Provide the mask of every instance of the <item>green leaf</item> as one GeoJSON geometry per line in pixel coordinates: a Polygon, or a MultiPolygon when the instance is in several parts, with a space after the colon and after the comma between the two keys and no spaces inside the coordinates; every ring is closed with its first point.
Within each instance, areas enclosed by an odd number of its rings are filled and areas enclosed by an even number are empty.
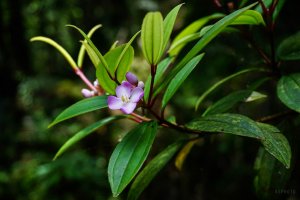
{"type": "Polygon", "coordinates": [[[115,197],[119,195],[125,188],[130,182],[133,178],[136,175],[146,159],[150,150],[156,135],[157,129],[157,123],[154,121],[150,122],[144,122],[138,125],[137,127],[130,131],[116,147],[109,161],[108,170],[108,176],[113,195],[115,197]]]}
{"type": "Polygon", "coordinates": [[[295,34],[291,36],[290,36],[282,41],[279,46],[277,50],[277,54],[280,59],[283,60],[299,60],[300,58],[300,32],[299,32],[295,34]]]}
{"type": "Polygon", "coordinates": [[[220,18],[224,16],[224,14],[217,13],[199,19],[195,21],[188,26],[184,29],[177,35],[173,41],[169,50],[170,51],[168,51],[171,56],[175,56],[178,55],[181,50],[187,43],[196,39],[200,37],[199,34],[200,33],[195,33],[199,30],[207,23],[211,20],[214,19],[220,18]]]}
{"type": "Polygon", "coordinates": [[[161,83],[159,88],[157,88],[156,93],[152,96],[155,96],[167,86],[168,84],[181,69],[181,68],[201,51],[206,45],[220,33],[229,25],[239,16],[249,9],[255,5],[257,4],[255,3],[243,8],[238,10],[228,15],[217,22],[213,25],[213,27],[208,30],[203,36],[194,46],[175,67],[169,74],[162,83],[161,83]]]}
{"type": "MultiPolygon", "coordinates": [[[[96,47],[89,37],[79,28],[73,25],[66,25],[73,28],[74,28],[80,32],[80,33],[85,39],[99,59],[99,60],[105,68],[106,69],[108,70],[108,66],[103,56],[100,52],[96,47]]],[[[95,67],[97,67],[96,65],[95,67]]]]}
{"type": "Polygon", "coordinates": [[[276,159],[263,148],[261,147],[256,158],[254,169],[258,172],[257,173],[254,180],[254,184],[256,192],[259,197],[263,199],[275,199],[278,194],[274,193],[275,190],[280,188],[284,188],[290,176],[291,170],[292,169],[287,169],[280,163],[276,161],[276,159]]]}
{"type": "Polygon", "coordinates": [[[171,35],[175,22],[177,15],[179,11],[179,10],[183,4],[179,4],[181,5],[178,5],[170,11],[166,17],[165,18],[163,22],[163,31],[164,29],[163,41],[162,52],[160,53],[163,53],[167,45],[171,35]]]}
{"type": "Polygon", "coordinates": [[[237,114],[231,114],[227,113],[225,114],[218,114],[206,116],[193,121],[188,124],[187,125],[188,128],[199,131],[212,132],[226,133],[243,136],[255,138],[259,139],[263,138],[264,132],[260,129],[256,123],[256,122],[245,116],[237,114]]]}
{"type": "Polygon", "coordinates": [[[37,36],[39,37],[34,37],[30,39],[31,42],[36,41],[41,41],[49,44],[58,50],[65,58],[69,63],[71,67],[75,70],[78,68],[75,62],[68,52],[60,45],[53,40],[49,38],[41,36],[37,36]]]}
{"type": "Polygon", "coordinates": [[[187,157],[187,156],[190,152],[195,144],[200,142],[202,141],[203,143],[203,138],[199,138],[191,140],[184,145],[178,153],[175,159],[175,165],[178,170],[182,170],[182,167],[187,157]]]}
{"type": "MultiPolygon", "coordinates": [[[[85,49],[86,49],[84,44],[82,44],[80,50],[78,54],[77,63],[78,67],[81,68],[83,63],[85,53],[85,49]]],[[[87,35],[90,39],[91,37],[97,29],[101,28],[103,26],[100,24],[95,26],[89,31],[89,33],[87,35]]],[[[84,39],[83,43],[87,43],[86,39],[85,41],[84,39]]]]}
{"type": "Polygon", "coordinates": [[[106,70],[103,68],[98,68],[100,69],[96,70],[96,76],[99,83],[104,90],[108,93],[113,95],[115,94],[115,90],[117,86],[117,83],[111,79],[111,78],[108,74],[106,70]]]}
{"type": "MultiPolygon", "coordinates": [[[[120,83],[125,79],[125,75],[131,66],[134,56],[134,51],[132,47],[127,45],[128,44],[123,44],[111,50],[104,55],[104,59],[105,59],[107,63],[109,68],[108,69],[109,73],[112,74],[117,75],[117,79],[120,83]],[[120,62],[119,58],[121,58],[120,62]]],[[[117,86],[116,82],[111,78],[102,64],[103,63],[99,63],[99,66],[97,72],[96,70],[96,75],[100,84],[103,88],[106,91],[111,94],[115,94],[115,89],[117,86]]]]}
{"type": "Polygon", "coordinates": [[[76,116],[89,112],[107,107],[107,97],[105,96],[95,96],[97,97],[93,97],[85,99],[84,99],[72,105],[59,114],[55,119],[48,127],[48,128],[58,123],[76,116]]]}
{"type": "MultiPolygon", "coordinates": [[[[167,57],[158,64],[155,76],[154,83],[154,87],[156,87],[158,82],[160,81],[169,65],[173,62],[174,58],[172,57],[167,57]]],[[[150,89],[151,79],[151,75],[149,75],[145,83],[144,90],[144,98],[146,102],[148,101],[150,89]]]]}
{"type": "Polygon", "coordinates": [[[267,97],[267,95],[260,93],[256,91],[252,91],[252,92],[248,98],[244,100],[246,101],[244,102],[251,102],[262,99],[267,97]]]}
{"type": "Polygon", "coordinates": [[[202,116],[212,115],[215,114],[227,112],[229,110],[237,104],[243,101],[249,97],[252,91],[248,90],[241,90],[232,93],[222,98],[216,102],[206,109],[202,116]]]}
{"type": "Polygon", "coordinates": [[[95,52],[87,42],[82,42],[83,47],[84,46],[87,53],[95,68],[97,70],[99,62],[100,62],[100,60],[95,52]]]}
{"type": "Polygon", "coordinates": [[[296,73],[298,74],[289,74],[291,75],[281,77],[277,85],[277,95],[282,102],[284,104],[289,108],[298,112],[300,112],[300,73],[296,73]]]}
{"type": "Polygon", "coordinates": [[[153,179],[172,158],[177,151],[182,147],[183,143],[183,141],[179,141],[169,146],[166,149],[161,152],[152,160],[149,163],[140,173],[136,178],[133,183],[129,191],[128,198],[126,199],[131,200],[136,200],[153,179]]]}
{"type": "Polygon", "coordinates": [[[290,168],[291,154],[291,149],[288,141],[284,135],[280,133],[280,131],[275,127],[268,124],[258,123],[257,123],[260,128],[263,132],[264,133],[264,137],[261,142],[266,150],[273,156],[283,164],[286,168],[290,168]]]}
{"type": "Polygon", "coordinates": [[[143,20],[141,32],[142,46],[143,53],[149,64],[154,65],[155,65],[159,62],[163,49],[163,38],[164,34],[163,27],[163,20],[162,16],[160,12],[148,12],[143,20]]]}
{"type": "Polygon", "coordinates": [[[207,31],[206,33],[194,46],[186,55],[180,62],[176,67],[176,71],[180,70],[184,65],[201,51],[205,46],[221,32],[222,32],[222,30],[233,22],[237,17],[241,15],[246,11],[255,5],[257,4],[255,3],[248,6],[238,10],[226,16],[214,24],[212,28],[207,31]]]}
{"type": "Polygon", "coordinates": [[[242,70],[231,75],[226,77],[223,79],[219,81],[206,90],[198,99],[195,106],[195,108],[197,111],[200,105],[207,96],[214,91],[220,86],[226,82],[234,78],[244,74],[247,73],[255,71],[266,72],[266,70],[265,69],[257,68],[252,68],[248,69],[242,70]]]}
{"type": "Polygon", "coordinates": [[[204,54],[199,54],[201,55],[197,56],[194,58],[183,67],[181,71],[179,71],[179,72],[170,83],[168,87],[167,88],[162,100],[162,108],[164,108],[175,93],[188,76],[190,74],[200,61],[203,58],[204,54]]]}
{"type": "Polygon", "coordinates": [[[259,25],[261,24],[265,26],[265,23],[263,18],[261,14],[258,12],[254,10],[247,10],[241,15],[236,18],[231,24],[232,25],[259,25]]]}
{"type": "MultiPolygon", "coordinates": [[[[140,32],[139,30],[130,40],[128,43],[126,43],[122,51],[119,56],[118,58],[117,56],[116,68],[115,72],[117,75],[117,80],[121,83],[125,78],[125,76],[131,66],[134,56],[134,50],[131,45],[134,40],[140,32]]],[[[116,47],[115,49],[117,49],[116,47]]],[[[116,59],[115,57],[114,59],[116,59]]]]}
{"type": "Polygon", "coordinates": [[[67,150],[72,146],[99,128],[109,123],[118,119],[121,119],[125,117],[124,115],[120,115],[118,116],[113,116],[99,121],[89,126],[78,132],[64,143],[64,144],[58,151],[53,159],[54,160],[55,160],[67,150]]]}

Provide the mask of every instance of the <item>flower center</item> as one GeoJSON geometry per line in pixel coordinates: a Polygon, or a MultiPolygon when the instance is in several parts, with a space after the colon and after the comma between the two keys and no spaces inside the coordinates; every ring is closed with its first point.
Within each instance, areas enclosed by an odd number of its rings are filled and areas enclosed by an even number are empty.
{"type": "Polygon", "coordinates": [[[128,97],[126,95],[122,95],[121,99],[124,103],[128,103],[130,101],[128,97]]]}

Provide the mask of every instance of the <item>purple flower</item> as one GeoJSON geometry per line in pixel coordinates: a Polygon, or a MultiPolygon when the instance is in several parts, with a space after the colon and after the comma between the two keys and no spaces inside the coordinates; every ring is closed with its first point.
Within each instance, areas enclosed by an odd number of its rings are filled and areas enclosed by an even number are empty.
{"type": "Polygon", "coordinates": [[[115,110],[119,109],[126,114],[129,114],[133,112],[136,107],[137,104],[144,95],[144,90],[140,87],[133,87],[133,86],[130,82],[124,81],[121,85],[117,86],[116,91],[116,96],[109,96],[108,99],[108,106],[110,109],[115,110]]]}

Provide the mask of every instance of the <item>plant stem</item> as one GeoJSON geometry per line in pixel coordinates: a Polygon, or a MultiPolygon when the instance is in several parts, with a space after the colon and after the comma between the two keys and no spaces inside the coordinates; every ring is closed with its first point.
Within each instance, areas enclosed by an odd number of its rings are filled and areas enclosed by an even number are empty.
{"type": "Polygon", "coordinates": [[[99,92],[97,89],[90,81],[81,70],[80,68],[74,68],[75,73],[79,76],[84,83],[92,90],[98,94],[99,92]]]}
{"type": "Polygon", "coordinates": [[[152,103],[152,98],[154,86],[154,82],[155,78],[156,70],[157,65],[153,65],[152,63],[151,68],[151,75],[150,90],[148,102],[148,107],[150,108],[152,106],[151,101],[152,103]]]}

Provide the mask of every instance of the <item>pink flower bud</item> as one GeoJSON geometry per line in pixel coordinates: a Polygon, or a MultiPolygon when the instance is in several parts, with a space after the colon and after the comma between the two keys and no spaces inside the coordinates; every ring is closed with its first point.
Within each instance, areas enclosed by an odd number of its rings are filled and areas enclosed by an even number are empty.
{"type": "Polygon", "coordinates": [[[84,88],[84,89],[81,90],[82,95],[86,98],[92,97],[95,96],[95,92],[84,88]]]}
{"type": "Polygon", "coordinates": [[[136,76],[132,73],[131,72],[127,72],[126,74],[126,78],[129,83],[135,86],[138,84],[138,80],[136,76]]]}

